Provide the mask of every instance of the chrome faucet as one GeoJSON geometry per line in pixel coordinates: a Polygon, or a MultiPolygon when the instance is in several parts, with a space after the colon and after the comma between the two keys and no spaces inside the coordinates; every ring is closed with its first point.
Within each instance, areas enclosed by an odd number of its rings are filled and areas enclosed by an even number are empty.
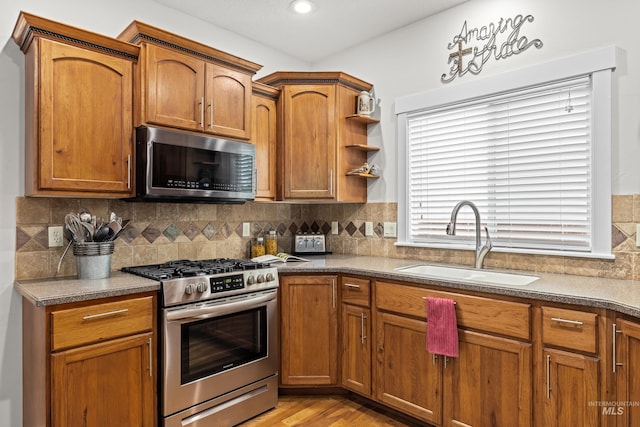
{"type": "Polygon", "coordinates": [[[459,209],[464,206],[468,206],[473,210],[475,217],[475,229],[476,247],[475,251],[476,255],[475,260],[475,268],[479,269],[483,268],[483,262],[485,257],[492,248],[492,244],[487,227],[485,225],[484,229],[486,234],[486,244],[481,247],[481,235],[480,228],[481,224],[479,212],[475,204],[469,201],[460,201],[453,209],[451,215],[451,219],[446,229],[447,235],[455,235],[456,227],[456,221],[459,209]]]}

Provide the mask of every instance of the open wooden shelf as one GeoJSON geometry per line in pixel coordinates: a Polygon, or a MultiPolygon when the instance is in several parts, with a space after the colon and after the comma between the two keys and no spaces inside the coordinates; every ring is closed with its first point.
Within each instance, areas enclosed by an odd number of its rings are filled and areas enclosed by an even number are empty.
{"type": "Polygon", "coordinates": [[[366,173],[348,173],[345,175],[350,176],[354,176],[366,178],[376,179],[380,177],[379,175],[375,175],[366,173]]]}
{"type": "Polygon", "coordinates": [[[364,123],[371,124],[380,122],[380,119],[373,118],[368,115],[357,114],[353,114],[346,117],[347,119],[354,120],[364,123]]]}
{"type": "Polygon", "coordinates": [[[352,145],[346,145],[345,147],[359,150],[364,151],[379,151],[380,149],[379,147],[361,144],[354,144],[352,145]]]}

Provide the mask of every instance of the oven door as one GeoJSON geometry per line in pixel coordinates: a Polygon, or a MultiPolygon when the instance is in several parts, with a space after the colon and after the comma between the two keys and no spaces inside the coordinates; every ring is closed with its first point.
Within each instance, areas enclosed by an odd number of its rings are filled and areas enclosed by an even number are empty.
{"type": "Polygon", "coordinates": [[[162,409],[165,417],[234,390],[277,374],[278,368],[277,322],[277,288],[203,303],[164,309],[162,318],[164,336],[162,409]]]}

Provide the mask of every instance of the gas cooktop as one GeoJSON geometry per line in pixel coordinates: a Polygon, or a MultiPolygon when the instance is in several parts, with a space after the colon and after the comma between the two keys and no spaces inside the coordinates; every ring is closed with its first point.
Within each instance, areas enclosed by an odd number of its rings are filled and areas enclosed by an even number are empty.
{"type": "Polygon", "coordinates": [[[164,280],[180,278],[211,275],[236,272],[250,270],[257,270],[270,267],[269,263],[260,263],[242,259],[217,258],[215,259],[190,261],[192,260],[180,260],[163,263],[122,268],[122,271],[134,274],[154,280],[164,280]]]}
{"type": "Polygon", "coordinates": [[[278,276],[276,268],[267,263],[260,263],[242,259],[217,258],[206,260],[181,260],[158,264],[153,264],[122,268],[122,271],[161,282],[162,298],[161,305],[165,307],[181,304],[200,302],[259,291],[278,287],[278,276]]]}

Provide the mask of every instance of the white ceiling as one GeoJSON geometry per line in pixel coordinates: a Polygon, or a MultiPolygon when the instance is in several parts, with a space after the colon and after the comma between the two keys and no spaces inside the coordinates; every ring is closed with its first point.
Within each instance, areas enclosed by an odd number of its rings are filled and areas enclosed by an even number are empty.
{"type": "Polygon", "coordinates": [[[289,8],[290,0],[154,0],[159,3],[165,5],[281,51],[306,62],[313,63],[348,48],[423,19],[468,0],[313,0],[316,6],[315,12],[305,15],[294,14],[289,8]]]}

